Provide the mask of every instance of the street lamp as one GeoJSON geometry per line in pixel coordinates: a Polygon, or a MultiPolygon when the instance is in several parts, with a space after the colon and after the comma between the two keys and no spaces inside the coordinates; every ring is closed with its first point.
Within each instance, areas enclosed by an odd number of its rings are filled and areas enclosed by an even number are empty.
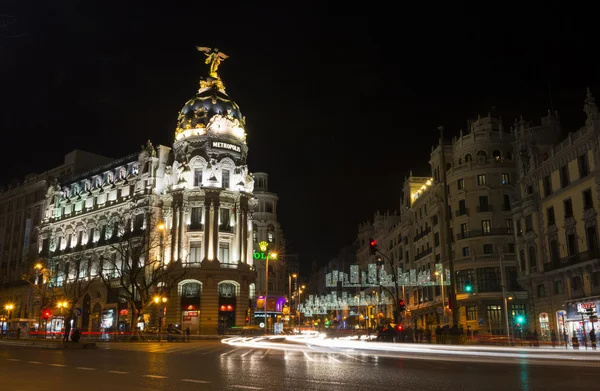
{"type": "MultiPolygon", "coordinates": [[[[443,273],[444,272],[440,273],[437,271],[436,270],[435,275],[440,277],[441,288],[442,308],[442,321],[444,321],[445,317],[445,305],[444,286],[444,278],[443,273]]],[[[443,266],[442,269],[443,271],[443,266]]]]}
{"type": "Polygon", "coordinates": [[[292,306],[292,296],[291,294],[292,290],[291,285],[292,287],[291,280],[292,282],[292,277],[295,278],[297,278],[297,274],[293,273],[295,274],[289,274],[288,291],[288,299],[289,313],[290,319],[291,321],[291,317],[292,311],[291,312],[292,306]]]}
{"type": "Polygon", "coordinates": [[[166,308],[166,303],[168,299],[167,297],[162,296],[155,296],[153,299],[155,303],[156,304],[160,305],[159,310],[159,323],[158,336],[157,340],[160,342],[161,338],[162,328],[162,321],[164,314],[165,316],[166,308]],[[162,301],[162,306],[161,304],[162,301]]]}
{"type": "Polygon", "coordinates": [[[166,228],[165,224],[162,222],[157,225],[157,229],[160,231],[159,244],[159,248],[161,261],[161,265],[164,266],[165,262],[164,251],[164,233],[166,228]]]}
{"type": "Polygon", "coordinates": [[[7,312],[6,326],[7,330],[7,338],[8,336],[8,329],[10,328],[9,325],[9,321],[11,317],[11,312],[14,308],[14,305],[10,303],[5,305],[5,308],[7,312]]]}
{"type": "Polygon", "coordinates": [[[267,308],[268,286],[268,278],[269,268],[268,270],[269,259],[277,259],[277,253],[273,252],[271,253],[267,253],[266,257],[265,272],[265,292],[264,307],[265,335],[267,335],[268,328],[267,315],[267,308]]]}

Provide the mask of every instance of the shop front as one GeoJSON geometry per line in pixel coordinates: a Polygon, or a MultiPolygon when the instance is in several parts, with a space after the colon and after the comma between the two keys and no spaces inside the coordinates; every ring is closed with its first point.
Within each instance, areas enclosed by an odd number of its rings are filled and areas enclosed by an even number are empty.
{"type": "Polygon", "coordinates": [[[589,344],[589,335],[592,330],[596,333],[598,333],[598,324],[595,316],[598,316],[598,310],[600,307],[600,297],[594,297],[579,301],[566,303],[566,327],[568,334],[569,341],[571,341],[573,337],[576,337],[580,345],[583,346],[585,341],[589,344]]]}

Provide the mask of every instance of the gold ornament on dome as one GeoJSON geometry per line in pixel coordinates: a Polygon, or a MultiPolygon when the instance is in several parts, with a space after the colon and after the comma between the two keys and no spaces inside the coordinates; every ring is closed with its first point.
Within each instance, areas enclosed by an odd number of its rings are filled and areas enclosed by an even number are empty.
{"type": "Polygon", "coordinates": [[[213,80],[201,80],[200,83],[200,90],[210,88],[214,86],[218,89],[224,91],[225,89],[224,85],[220,79],[215,79],[213,80]]]}
{"type": "Polygon", "coordinates": [[[221,52],[216,48],[201,47],[197,46],[197,50],[205,53],[206,57],[205,64],[209,64],[209,76],[216,79],[219,79],[217,72],[219,66],[221,62],[229,57],[225,54],[221,52]]]}

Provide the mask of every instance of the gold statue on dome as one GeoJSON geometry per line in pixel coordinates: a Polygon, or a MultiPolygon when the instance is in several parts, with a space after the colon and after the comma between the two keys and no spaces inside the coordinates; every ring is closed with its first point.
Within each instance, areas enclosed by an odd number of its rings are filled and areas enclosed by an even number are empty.
{"type": "Polygon", "coordinates": [[[222,60],[226,60],[229,56],[221,52],[217,48],[199,47],[197,45],[197,50],[204,52],[207,57],[205,63],[205,64],[209,64],[209,76],[214,78],[219,79],[217,72],[219,66],[222,60]]]}

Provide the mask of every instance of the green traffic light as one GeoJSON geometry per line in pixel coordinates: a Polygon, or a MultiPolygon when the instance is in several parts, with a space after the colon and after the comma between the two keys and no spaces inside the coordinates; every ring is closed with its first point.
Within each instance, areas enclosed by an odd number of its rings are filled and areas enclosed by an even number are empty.
{"type": "Polygon", "coordinates": [[[470,285],[466,285],[465,288],[465,292],[470,293],[472,290],[472,286],[470,285]]]}
{"type": "Polygon", "coordinates": [[[524,316],[520,315],[517,318],[517,323],[524,323],[524,316]]]}

